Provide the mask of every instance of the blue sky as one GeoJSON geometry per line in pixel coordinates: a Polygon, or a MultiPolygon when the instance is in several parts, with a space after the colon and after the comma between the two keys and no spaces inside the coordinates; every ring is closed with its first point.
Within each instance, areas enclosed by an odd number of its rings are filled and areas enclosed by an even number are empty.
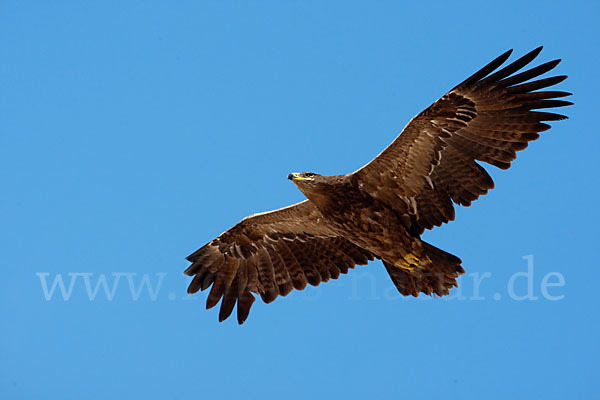
{"type": "Polygon", "coordinates": [[[598,398],[597,367],[599,326],[597,293],[598,185],[597,173],[598,5],[591,2],[436,2],[420,5],[415,2],[291,1],[251,2],[181,1],[26,2],[5,0],[0,5],[0,176],[4,189],[0,201],[3,289],[0,293],[0,397],[5,399],[204,398],[399,398],[598,398]],[[347,173],[364,165],[392,141],[409,119],[475,70],[511,47],[518,55],[544,44],[539,62],[563,58],[555,72],[571,76],[559,89],[574,92],[568,120],[559,122],[521,154],[508,172],[489,168],[497,188],[469,208],[458,209],[456,222],[426,233],[424,239],[461,257],[467,273],[450,299],[405,299],[396,294],[379,261],[340,278],[268,304],[256,302],[246,323],[240,327],[233,318],[219,325],[216,310],[204,311],[205,293],[186,296],[185,257],[248,214],[277,208],[301,200],[303,195],[285,178],[290,171],[309,170],[327,174],[347,173]],[[96,284],[106,278],[108,292],[96,284]]]}

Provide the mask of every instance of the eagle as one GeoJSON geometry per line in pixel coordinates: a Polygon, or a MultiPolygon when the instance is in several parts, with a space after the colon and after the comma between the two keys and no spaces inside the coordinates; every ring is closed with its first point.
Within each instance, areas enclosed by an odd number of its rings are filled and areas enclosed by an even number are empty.
{"type": "Polygon", "coordinates": [[[346,273],[357,265],[363,265],[380,258],[398,292],[406,296],[430,295],[445,296],[457,283],[457,277],[464,273],[461,259],[420,239],[424,231],[455,219],[454,204],[467,206],[494,187],[493,179],[477,161],[508,170],[517,153],[551,127],[545,122],[566,119],[564,115],[540,110],[573,105],[568,101],[560,99],[572,93],[548,89],[568,78],[561,75],[538,79],[541,75],[555,68],[561,60],[553,60],[523,71],[541,52],[539,47],[500,69],[513,51],[507,51],[456,86],[411,120],[393,142],[369,163],[356,171],[345,175],[326,176],[311,172],[292,173],[287,176],[307,198],[303,201],[277,210],[250,215],[186,258],[191,264],[184,273],[193,277],[188,288],[189,294],[210,288],[206,303],[207,310],[220,303],[219,322],[229,318],[237,302],[237,320],[240,325],[247,319],[256,294],[267,304],[295,289],[302,290],[309,284],[315,286],[346,273]]]}

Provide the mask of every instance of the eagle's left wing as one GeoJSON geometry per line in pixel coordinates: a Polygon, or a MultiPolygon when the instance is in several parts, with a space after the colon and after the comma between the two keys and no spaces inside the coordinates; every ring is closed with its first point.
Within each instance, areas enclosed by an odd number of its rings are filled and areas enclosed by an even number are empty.
{"type": "Polygon", "coordinates": [[[188,294],[212,287],[207,299],[207,308],[214,307],[222,298],[219,320],[223,321],[231,314],[237,301],[237,317],[240,324],[244,322],[255,299],[252,293],[259,294],[265,303],[269,303],[280,295],[285,296],[293,289],[302,290],[309,283],[314,286],[332,279],[337,279],[340,273],[345,273],[356,265],[363,265],[374,259],[371,253],[356,246],[337,234],[331,229],[318,210],[310,201],[307,200],[278,210],[249,216],[186,258],[193,264],[184,272],[194,278],[189,285],[188,294]]]}
{"type": "Polygon", "coordinates": [[[561,60],[551,61],[517,74],[512,75],[531,62],[542,51],[540,47],[494,73],[510,56],[511,51],[504,53],[453,89],[411,120],[394,142],[368,164],[352,174],[352,178],[357,186],[396,210],[403,218],[408,229],[415,234],[454,219],[454,203],[467,206],[494,186],[492,179],[476,161],[482,161],[506,170],[516,157],[516,152],[525,149],[530,141],[537,139],[540,132],[551,128],[543,122],[564,119],[563,115],[532,110],[565,106],[573,103],[557,99],[571,94],[559,91],[538,91],[563,81],[567,76],[556,76],[525,83],[553,69],[561,60]]]}

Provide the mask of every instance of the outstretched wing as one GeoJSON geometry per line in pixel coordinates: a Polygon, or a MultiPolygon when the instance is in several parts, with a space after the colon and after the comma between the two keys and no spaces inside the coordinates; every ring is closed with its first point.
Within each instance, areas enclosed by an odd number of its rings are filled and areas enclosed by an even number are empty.
{"type": "Polygon", "coordinates": [[[567,106],[573,103],[557,99],[571,94],[563,91],[537,91],[558,84],[567,76],[556,76],[524,83],[553,69],[561,60],[551,61],[517,74],[514,74],[531,62],[542,51],[540,47],[494,73],[509,57],[512,50],[503,54],[464,81],[411,120],[394,142],[368,164],[352,174],[357,186],[394,208],[402,217],[408,227],[415,235],[454,219],[454,203],[466,206],[493,187],[494,183],[486,171],[475,161],[482,161],[506,170],[516,157],[516,152],[525,149],[529,142],[538,138],[540,133],[551,127],[543,122],[565,119],[563,115],[532,110],[567,106]]]}
{"type": "Polygon", "coordinates": [[[329,226],[315,206],[307,200],[275,211],[249,216],[187,258],[192,264],[184,273],[194,277],[189,286],[188,293],[194,293],[212,286],[207,299],[207,308],[213,308],[222,298],[219,320],[223,321],[231,314],[237,301],[237,317],[240,324],[245,321],[255,299],[252,293],[259,294],[265,303],[270,303],[279,295],[285,296],[293,289],[303,290],[309,282],[313,287],[332,278],[336,280],[341,273],[345,273],[356,265],[363,265],[374,259],[371,253],[356,246],[334,232],[329,226]]]}

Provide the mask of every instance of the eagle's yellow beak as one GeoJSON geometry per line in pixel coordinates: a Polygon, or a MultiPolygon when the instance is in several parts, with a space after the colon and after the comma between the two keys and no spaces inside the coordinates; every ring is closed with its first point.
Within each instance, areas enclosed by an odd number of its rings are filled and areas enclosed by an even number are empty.
{"type": "Polygon", "coordinates": [[[309,181],[314,180],[311,178],[303,177],[298,173],[291,173],[288,175],[288,179],[294,181],[309,181]]]}

